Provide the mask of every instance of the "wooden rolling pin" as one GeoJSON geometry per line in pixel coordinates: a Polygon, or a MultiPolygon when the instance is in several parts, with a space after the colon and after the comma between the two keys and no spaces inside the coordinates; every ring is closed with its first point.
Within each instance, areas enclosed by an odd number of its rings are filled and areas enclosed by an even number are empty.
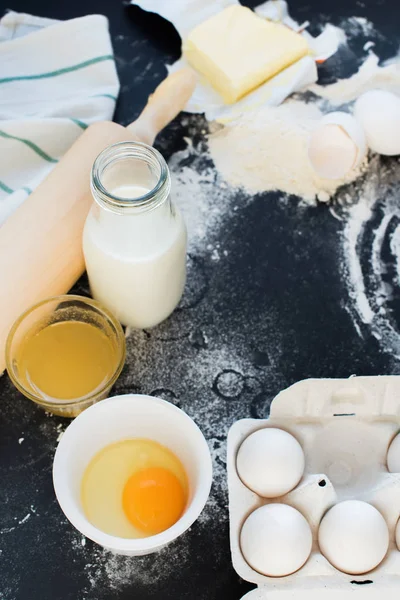
{"type": "Polygon", "coordinates": [[[5,369],[5,344],[8,333],[13,323],[19,315],[33,304],[51,296],[66,293],[83,273],[85,268],[82,250],[82,235],[84,223],[92,202],[90,187],[90,175],[92,164],[99,153],[110,144],[132,140],[153,144],[156,135],[184,108],[194,89],[196,77],[191,69],[182,69],[166,78],[149,98],[148,103],[138,119],[126,128],[112,122],[99,122],[91,125],[72,146],[48,176],[0,229],[0,373],[5,369]]]}

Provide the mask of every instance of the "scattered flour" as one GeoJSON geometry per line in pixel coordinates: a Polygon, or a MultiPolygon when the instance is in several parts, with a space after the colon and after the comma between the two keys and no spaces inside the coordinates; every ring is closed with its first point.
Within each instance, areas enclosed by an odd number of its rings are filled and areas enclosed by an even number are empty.
{"type": "Polygon", "coordinates": [[[56,438],[57,443],[60,441],[65,431],[65,427],[64,429],[63,426],[61,423],[57,425],[56,430],[58,434],[57,439],[56,438]]]}
{"type": "Polygon", "coordinates": [[[21,525],[28,521],[28,520],[31,516],[31,514],[29,513],[19,521],[18,524],[21,525]]]}
{"type": "Polygon", "coordinates": [[[400,290],[400,160],[395,158],[385,162],[376,155],[371,164],[369,175],[362,184],[357,192],[355,203],[344,209],[346,222],[343,234],[343,273],[349,292],[349,304],[348,309],[360,338],[365,338],[371,335],[378,340],[382,350],[392,355],[395,360],[400,360],[400,324],[398,320],[397,304],[400,290]]]}
{"type": "Polygon", "coordinates": [[[377,30],[374,24],[370,21],[364,17],[358,16],[353,16],[341,21],[340,26],[345,33],[347,38],[351,39],[357,37],[361,35],[365,37],[381,37],[381,34],[377,30]]]}
{"type": "MultiPolygon", "coordinates": [[[[235,196],[235,190],[227,187],[221,176],[217,171],[208,154],[204,144],[195,149],[189,140],[187,148],[174,154],[169,162],[172,181],[172,199],[182,212],[189,232],[189,252],[201,248],[207,247],[206,242],[219,227],[235,196]]],[[[211,255],[215,250],[213,245],[209,245],[208,249],[211,255]]]]}
{"type": "Polygon", "coordinates": [[[369,182],[361,193],[359,200],[348,210],[348,218],[344,232],[344,247],[348,280],[350,282],[349,289],[349,295],[356,309],[364,323],[371,323],[373,317],[373,313],[369,304],[366,294],[361,266],[358,253],[358,241],[362,224],[366,222],[371,217],[373,204],[376,200],[376,193],[374,185],[369,182]]]}

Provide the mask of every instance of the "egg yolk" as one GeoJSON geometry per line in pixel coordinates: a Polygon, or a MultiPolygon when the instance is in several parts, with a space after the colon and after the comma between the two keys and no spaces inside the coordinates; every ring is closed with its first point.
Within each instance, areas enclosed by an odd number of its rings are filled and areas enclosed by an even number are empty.
{"type": "Polygon", "coordinates": [[[122,500],[124,513],[133,526],[149,535],[155,535],[166,530],[177,522],[184,511],[186,500],[184,489],[178,478],[169,470],[159,467],[150,467],[139,471],[131,476],[124,487],[122,500]]]}

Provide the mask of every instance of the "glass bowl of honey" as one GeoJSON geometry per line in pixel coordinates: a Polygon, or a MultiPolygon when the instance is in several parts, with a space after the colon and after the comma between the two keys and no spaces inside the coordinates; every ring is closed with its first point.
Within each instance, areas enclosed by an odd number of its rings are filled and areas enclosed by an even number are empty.
{"type": "Polygon", "coordinates": [[[49,412],[66,417],[75,417],[89,406],[106,397],[120,374],[125,362],[126,350],[124,332],[118,320],[105,308],[99,303],[89,298],[73,295],[63,295],[45,300],[35,305],[22,314],[14,324],[9,333],[6,345],[6,363],[9,377],[20,392],[49,412]]]}

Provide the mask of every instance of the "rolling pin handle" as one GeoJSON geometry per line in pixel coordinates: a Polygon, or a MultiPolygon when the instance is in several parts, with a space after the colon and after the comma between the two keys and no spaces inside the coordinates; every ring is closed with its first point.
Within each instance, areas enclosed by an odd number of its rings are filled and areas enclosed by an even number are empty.
{"type": "Polygon", "coordinates": [[[127,129],[132,136],[148,144],[152,145],[157,134],[184,109],[186,105],[193,93],[197,81],[197,77],[192,69],[185,67],[168,76],[156,89],[149,97],[147,104],[139,118],[128,126],[127,129]]]}

